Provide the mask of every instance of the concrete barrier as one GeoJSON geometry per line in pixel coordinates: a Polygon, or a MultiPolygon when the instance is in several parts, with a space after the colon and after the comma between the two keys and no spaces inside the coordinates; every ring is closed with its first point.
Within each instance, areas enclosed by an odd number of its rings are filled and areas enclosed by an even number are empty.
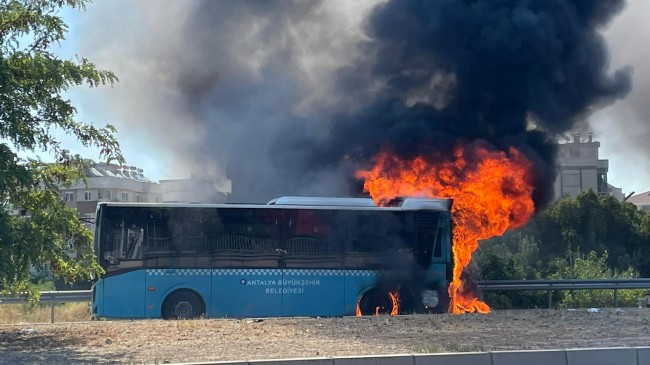
{"type": "Polygon", "coordinates": [[[584,349],[566,350],[568,365],[620,365],[638,365],[637,356],[637,349],[633,348],[605,348],[601,349],[584,349]]]}
{"type": "Polygon", "coordinates": [[[561,350],[539,350],[535,351],[502,351],[492,352],[492,361],[491,365],[512,365],[516,364],[535,365],[547,365],[551,364],[556,365],[567,365],[566,351],[561,350]]]}
{"type": "Polygon", "coordinates": [[[636,349],[637,355],[637,365],[650,365],[650,347],[646,347],[644,348],[638,348],[636,349]]]}
{"type": "Polygon", "coordinates": [[[650,365],[650,347],[638,347],[636,348],[603,348],[551,350],[513,351],[503,351],[468,353],[458,353],[391,355],[348,357],[281,359],[238,361],[204,362],[184,363],[175,365],[512,365],[520,364],[528,365],[650,365]]]}
{"type": "Polygon", "coordinates": [[[414,365],[491,365],[491,358],[490,353],[482,352],[480,353],[463,353],[463,356],[456,356],[459,354],[448,353],[420,355],[413,355],[414,361],[414,365]]]}
{"type": "Polygon", "coordinates": [[[251,361],[247,363],[244,363],[244,365],[248,365],[252,364],[259,365],[334,365],[334,359],[328,358],[299,358],[297,359],[284,359],[274,360],[276,359],[263,360],[251,361]]]}
{"type": "MultiPolygon", "coordinates": [[[[391,355],[383,356],[379,356],[348,357],[333,357],[334,365],[413,365],[413,355],[391,355]]],[[[302,365],[307,365],[305,364],[299,364],[302,365]]]]}

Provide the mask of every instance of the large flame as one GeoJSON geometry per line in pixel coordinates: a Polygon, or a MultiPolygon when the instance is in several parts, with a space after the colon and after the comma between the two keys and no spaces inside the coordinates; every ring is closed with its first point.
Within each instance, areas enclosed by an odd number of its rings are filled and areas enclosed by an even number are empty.
{"type": "Polygon", "coordinates": [[[453,212],[454,222],[452,251],[454,258],[453,279],[449,287],[450,304],[449,311],[457,314],[469,312],[489,313],[490,309],[487,304],[477,299],[472,291],[464,287],[461,278],[462,271],[470,262],[472,253],[477,249],[479,240],[501,235],[508,229],[522,226],[528,221],[534,210],[534,206],[532,198],[533,186],[529,178],[533,166],[516,148],[511,148],[508,153],[490,150],[480,145],[467,145],[456,148],[452,158],[443,159],[439,158],[434,160],[443,162],[431,163],[422,156],[411,159],[403,159],[387,150],[377,154],[375,166],[370,170],[361,170],[356,173],[357,177],[365,179],[364,188],[378,205],[384,205],[398,197],[434,197],[454,199],[453,212]]]}

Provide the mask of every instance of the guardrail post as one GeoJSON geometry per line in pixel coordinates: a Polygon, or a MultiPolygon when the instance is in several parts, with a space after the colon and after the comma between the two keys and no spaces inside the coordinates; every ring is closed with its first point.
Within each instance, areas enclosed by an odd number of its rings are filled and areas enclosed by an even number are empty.
{"type": "Polygon", "coordinates": [[[50,311],[51,317],[50,315],[51,323],[53,323],[55,322],[55,303],[56,302],[52,301],[50,303],[50,311]]]}
{"type": "Polygon", "coordinates": [[[554,290],[550,289],[547,291],[548,309],[552,309],[552,299],[553,291],[554,290]]]}
{"type": "Polygon", "coordinates": [[[618,290],[616,287],[614,290],[614,307],[617,308],[618,306],[618,290]]]}

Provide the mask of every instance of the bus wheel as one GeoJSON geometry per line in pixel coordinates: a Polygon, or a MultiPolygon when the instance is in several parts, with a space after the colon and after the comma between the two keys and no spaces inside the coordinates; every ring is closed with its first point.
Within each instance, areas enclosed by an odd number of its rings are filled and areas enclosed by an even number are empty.
{"type": "Polygon", "coordinates": [[[375,315],[390,314],[393,308],[393,303],[390,296],[389,297],[388,292],[381,292],[376,289],[372,289],[365,292],[362,296],[358,303],[358,305],[361,315],[365,316],[370,315],[375,315]]]}
{"type": "Polygon", "coordinates": [[[198,318],[205,313],[205,306],[203,300],[196,292],[189,290],[178,290],[171,293],[165,300],[162,306],[162,317],[165,319],[194,319],[198,318]]]}

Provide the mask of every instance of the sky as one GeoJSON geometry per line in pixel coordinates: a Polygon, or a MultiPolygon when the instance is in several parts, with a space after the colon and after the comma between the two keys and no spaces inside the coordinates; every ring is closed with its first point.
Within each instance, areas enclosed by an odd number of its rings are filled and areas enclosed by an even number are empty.
{"type": "Polygon", "coordinates": [[[626,9],[616,18],[604,33],[610,47],[612,64],[612,68],[617,68],[623,65],[633,66],[633,88],[630,94],[623,100],[594,114],[590,119],[595,137],[601,142],[600,158],[609,159],[609,172],[608,177],[610,184],[623,188],[624,193],[628,194],[632,192],[636,194],[650,190],[650,113],[650,103],[648,103],[650,92],[650,28],[648,21],[650,14],[650,1],[640,0],[629,1],[626,9]]]}
{"type": "MultiPolygon", "coordinates": [[[[118,128],[117,136],[128,164],[143,168],[146,176],[155,180],[186,177],[191,173],[176,161],[172,149],[166,148],[167,143],[181,149],[184,144],[191,148],[194,140],[183,137],[183,130],[152,129],[150,123],[142,123],[148,128],[139,128],[135,120],[154,117],[183,117],[175,114],[171,104],[168,113],[147,113],[147,108],[160,107],[153,104],[147,105],[150,98],[165,98],[164,91],[145,87],[152,82],[152,77],[165,78],[164,74],[153,75],[147,72],[147,64],[132,65],[128,58],[120,55],[143,51],[158,52],[157,48],[138,39],[120,38],[131,33],[123,29],[168,33],[173,35],[174,24],[160,24],[160,18],[142,16],[144,7],[139,8],[137,2],[117,12],[119,4],[105,0],[98,0],[88,5],[87,13],[65,10],[63,16],[71,28],[59,51],[62,57],[69,58],[78,53],[96,63],[99,67],[115,71],[121,80],[117,86],[94,89],[76,88],[67,93],[79,110],[79,120],[99,125],[109,122],[118,128]],[[139,100],[136,108],[130,103],[135,98],[139,100]]],[[[609,46],[612,70],[628,65],[633,68],[633,89],[625,99],[596,112],[588,118],[589,126],[581,132],[593,131],[596,140],[601,142],[600,159],[609,159],[609,183],[622,188],[624,193],[650,191],[650,129],[646,120],[650,114],[650,103],[645,101],[650,93],[650,36],[650,25],[646,22],[650,15],[650,0],[629,0],[627,6],[602,32],[609,46]]],[[[346,49],[345,36],[357,34],[353,31],[372,1],[368,0],[353,5],[339,0],[337,6],[346,7],[347,20],[333,38],[343,40],[339,48],[334,47],[331,65],[306,66],[308,76],[341,64],[335,53],[346,49]]],[[[62,135],[63,145],[72,151],[94,159],[98,157],[96,151],[81,149],[73,139],[62,135]]],[[[158,12],[182,16],[188,2],[177,2],[158,12]]],[[[316,101],[323,96],[314,95],[316,101]]],[[[187,129],[194,128],[188,122],[187,129]]],[[[169,42],[180,42],[171,38],[169,42]]]]}

